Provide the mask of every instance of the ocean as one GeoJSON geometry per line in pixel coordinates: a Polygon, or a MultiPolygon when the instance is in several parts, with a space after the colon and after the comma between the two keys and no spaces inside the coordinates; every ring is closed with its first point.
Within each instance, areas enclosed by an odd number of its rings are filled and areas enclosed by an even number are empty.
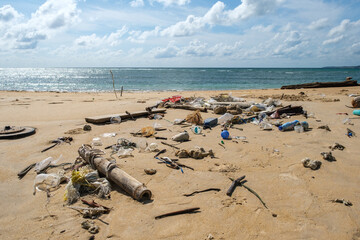
{"type": "Polygon", "coordinates": [[[312,82],[326,82],[343,81],[346,77],[350,76],[355,80],[360,80],[360,69],[340,68],[108,68],[90,67],[88,68],[0,68],[0,90],[33,91],[87,92],[92,92],[113,91],[113,82],[110,69],[114,75],[115,87],[119,91],[123,85],[124,90],[139,91],[160,91],[171,90],[175,91],[188,90],[225,90],[248,89],[259,89],[278,88],[284,85],[297,84],[312,82]]]}

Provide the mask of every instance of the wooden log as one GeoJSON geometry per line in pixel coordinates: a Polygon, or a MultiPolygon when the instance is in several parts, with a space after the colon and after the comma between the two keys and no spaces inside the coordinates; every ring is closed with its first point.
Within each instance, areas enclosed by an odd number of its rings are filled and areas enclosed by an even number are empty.
{"type": "Polygon", "coordinates": [[[236,105],[243,109],[248,108],[252,105],[251,103],[247,102],[213,102],[215,103],[211,103],[211,105],[221,105],[223,106],[236,105]]]}
{"type": "Polygon", "coordinates": [[[99,155],[91,146],[87,145],[83,145],[79,148],[78,152],[81,157],[94,168],[95,167],[98,171],[107,176],[107,178],[119,186],[125,191],[132,197],[136,200],[140,201],[141,200],[146,200],[151,199],[152,194],[150,190],[146,188],[146,186],[119,168],[115,165],[99,155]]]}
{"type": "MultiPolygon", "coordinates": [[[[118,117],[120,116],[122,120],[131,118],[129,114],[125,113],[122,113],[120,114],[105,115],[99,116],[89,117],[85,118],[85,121],[89,123],[99,124],[103,124],[109,122],[112,117],[118,117]]],[[[147,116],[150,114],[146,111],[138,111],[140,112],[135,112],[131,114],[134,118],[138,117],[147,116]]],[[[166,112],[166,109],[154,109],[156,110],[152,110],[151,113],[162,113],[166,112]]]]}
{"type": "Polygon", "coordinates": [[[196,111],[198,110],[202,112],[207,112],[207,108],[203,107],[195,107],[187,105],[175,104],[167,102],[164,107],[168,108],[181,109],[196,111]]]}
{"type": "Polygon", "coordinates": [[[301,84],[293,85],[286,85],[281,87],[281,89],[292,89],[311,88],[318,88],[337,87],[342,87],[359,86],[359,85],[356,80],[345,80],[347,81],[337,82],[317,82],[301,84]]]}

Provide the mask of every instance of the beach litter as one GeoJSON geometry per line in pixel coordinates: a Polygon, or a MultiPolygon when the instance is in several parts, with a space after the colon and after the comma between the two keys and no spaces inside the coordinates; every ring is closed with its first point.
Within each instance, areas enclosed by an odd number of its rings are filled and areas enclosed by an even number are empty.
{"type": "Polygon", "coordinates": [[[210,149],[209,151],[205,151],[204,148],[199,147],[195,147],[195,148],[190,150],[182,149],[181,149],[175,153],[175,157],[176,156],[180,158],[187,158],[202,159],[205,157],[209,156],[213,158],[214,156],[214,154],[212,150],[210,149]]]}
{"type": "Polygon", "coordinates": [[[353,98],[351,102],[352,106],[355,108],[360,108],[360,96],[357,96],[353,98]]]}
{"type": "Polygon", "coordinates": [[[188,132],[186,131],[184,131],[180,133],[173,136],[171,139],[174,141],[180,142],[189,141],[190,137],[188,132]]]}
{"type": "Polygon", "coordinates": [[[155,219],[159,219],[167,217],[172,216],[183,214],[194,213],[198,213],[200,209],[199,207],[194,207],[196,208],[190,208],[182,210],[172,212],[156,216],[155,219]]]}
{"type": "Polygon", "coordinates": [[[332,150],[336,150],[337,149],[343,151],[345,148],[346,147],[338,143],[334,143],[334,144],[328,147],[332,150]]]}
{"type": "Polygon", "coordinates": [[[309,168],[313,170],[315,170],[319,169],[322,163],[321,162],[321,161],[316,160],[312,160],[308,158],[303,158],[305,159],[301,160],[302,163],[305,168],[309,168]]]}
{"type": "Polygon", "coordinates": [[[55,173],[47,174],[38,174],[35,178],[33,186],[33,195],[37,194],[36,193],[36,189],[38,191],[43,191],[47,193],[48,194],[52,191],[57,190],[60,184],[61,183],[67,180],[67,178],[68,177],[64,176],[64,171],[60,171],[56,174],[55,173]]]}
{"type": "Polygon", "coordinates": [[[186,118],[185,117],[186,122],[197,125],[199,125],[203,124],[203,119],[200,113],[200,111],[196,111],[195,113],[188,114],[186,118]]]}
{"type": "Polygon", "coordinates": [[[325,129],[327,131],[331,131],[331,130],[328,125],[321,125],[323,126],[319,126],[318,129],[325,129]]]}
{"type": "Polygon", "coordinates": [[[322,155],[324,160],[326,160],[330,162],[336,161],[336,159],[332,154],[331,152],[322,152],[321,155],[322,155]]]}
{"type": "Polygon", "coordinates": [[[147,168],[143,170],[145,171],[144,172],[148,175],[152,175],[156,174],[157,170],[155,169],[151,169],[147,168]]]}
{"type": "Polygon", "coordinates": [[[86,220],[81,223],[82,228],[88,230],[89,233],[93,234],[97,234],[99,231],[99,226],[96,225],[94,221],[88,220],[86,220]]]}
{"type": "Polygon", "coordinates": [[[341,203],[345,205],[346,206],[352,206],[353,204],[351,202],[344,199],[334,199],[332,200],[331,201],[331,202],[336,203],[341,203]]]}
{"type": "Polygon", "coordinates": [[[30,127],[22,127],[10,126],[6,126],[2,128],[0,128],[0,139],[16,139],[26,137],[32,135],[36,133],[36,128],[30,127]]]}

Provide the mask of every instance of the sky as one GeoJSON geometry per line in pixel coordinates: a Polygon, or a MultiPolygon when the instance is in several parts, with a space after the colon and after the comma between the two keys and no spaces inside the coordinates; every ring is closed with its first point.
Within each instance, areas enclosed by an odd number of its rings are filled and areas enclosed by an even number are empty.
{"type": "Polygon", "coordinates": [[[0,0],[0,67],[304,67],[349,66],[360,65],[360,0],[245,0],[239,1],[181,0],[12,0],[0,0]]]}

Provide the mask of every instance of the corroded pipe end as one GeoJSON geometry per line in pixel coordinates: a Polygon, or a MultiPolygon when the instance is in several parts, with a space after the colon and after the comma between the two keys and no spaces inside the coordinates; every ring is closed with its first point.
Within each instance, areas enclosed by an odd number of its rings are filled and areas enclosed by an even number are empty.
{"type": "Polygon", "coordinates": [[[137,188],[136,189],[133,194],[134,199],[139,200],[137,201],[150,200],[152,196],[152,192],[148,189],[147,189],[145,185],[141,185],[137,188]]]}

